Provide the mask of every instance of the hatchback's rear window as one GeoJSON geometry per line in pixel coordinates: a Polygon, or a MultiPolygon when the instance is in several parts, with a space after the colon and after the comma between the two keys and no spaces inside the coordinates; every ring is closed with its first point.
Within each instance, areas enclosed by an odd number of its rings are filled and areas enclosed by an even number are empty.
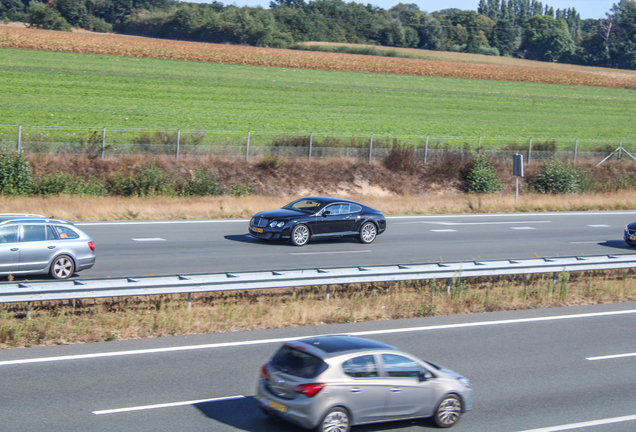
{"type": "Polygon", "coordinates": [[[274,355],[271,363],[275,368],[287,374],[302,378],[313,378],[325,370],[327,366],[322,359],[319,358],[291,346],[285,345],[274,355]]]}

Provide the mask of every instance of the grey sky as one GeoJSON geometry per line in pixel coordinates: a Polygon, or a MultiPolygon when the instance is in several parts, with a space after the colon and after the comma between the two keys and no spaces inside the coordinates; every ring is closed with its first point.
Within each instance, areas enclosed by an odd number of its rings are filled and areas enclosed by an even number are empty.
{"type": "MultiPolygon", "coordinates": [[[[603,18],[616,1],[608,0],[541,0],[545,7],[546,4],[556,9],[565,9],[574,7],[583,19],[592,18],[603,18]]],[[[422,11],[432,12],[448,8],[456,8],[464,10],[476,10],[480,0],[448,0],[444,1],[422,0],[402,0],[402,3],[416,3],[422,11]]],[[[261,6],[267,9],[270,0],[218,0],[225,4],[235,4],[238,6],[261,6]]],[[[359,0],[356,2],[366,4],[370,3],[385,9],[388,9],[400,2],[400,0],[359,0]]]]}

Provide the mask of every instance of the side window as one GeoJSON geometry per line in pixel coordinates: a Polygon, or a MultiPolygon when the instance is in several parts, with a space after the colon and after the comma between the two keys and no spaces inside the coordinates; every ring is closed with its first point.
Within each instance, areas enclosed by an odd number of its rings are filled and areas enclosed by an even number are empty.
{"type": "Polygon", "coordinates": [[[361,206],[354,204],[352,204],[351,203],[349,212],[352,213],[358,213],[362,210],[361,206]]]}
{"type": "Polygon", "coordinates": [[[23,225],[23,231],[22,242],[29,242],[46,241],[46,231],[47,225],[37,224],[39,225],[23,225]]]}
{"type": "Polygon", "coordinates": [[[415,378],[419,377],[420,371],[419,365],[412,360],[402,356],[391,354],[383,354],[382,357],[385,371],[389,377],[398,377],[409,378],[413,377],[415,378]]]}
{"type": "Polygon", "coordinates": [[[78,234],[70,228],[69,227],[61,226],[55,226],[56,229],[58,233],[61,240],[74,239],[75,239],[79,238],[79,234],[78,234]]]}
{"type": "Polygon", "coordinates": [[[18,225],[10,225],[6,226],[0,226],[0,243],[16,243],[18,240],[18,225]]]}
{"type": "Polygon", "coordinates": [[[350,205],[348,204],[342,204],[340,208],[340,214],[345,214],[350,213],[350,205]]]}
{"type": "Polygon", "coordinates": [[[376,363],[373,355],[364,355],[350,359],[343,363],[343,369],[346,374],[354,378],[369,378],[378,376],[376,363]]]}
{"type": "Polygon", "coordinates": [[[340,206],[339,204],[335,204],[335,205],[328,206],[325,210],[329,212],[332,215],[336,215],[340,213],[340,206]]]}

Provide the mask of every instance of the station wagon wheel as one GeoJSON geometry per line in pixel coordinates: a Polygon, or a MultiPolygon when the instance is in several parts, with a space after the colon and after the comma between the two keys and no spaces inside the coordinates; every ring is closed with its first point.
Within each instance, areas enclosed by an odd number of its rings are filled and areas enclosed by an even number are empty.
{"type": "Polygon", "coordinates": [[[310,236],[310,232],[308,227],[303,224],[299,224],[294,227],[291,232],[290,240],[293,245],[298,246],[302,246],[309,242],[310,236]]]}
{"type": "Polygon", "coordinates": [[[75,265],[73,259],[66,255],[59,255],[52,263],[50,269],[50,274],[52,278],[57,279],[66,279],[70,277],[74,274],[75,269],[75,265]]]}
{"type": "Polygon", "coordinates": [[[454,425],[460,418],[462,410],[462,405],[458,396],[452,394],[444,397],[444,398],[440,403],[435,411],[434,420],[437,426],[441,428],[448,428],[454,425]]]}
{"type": "Polygon", "coordinates": [[[367,244],[373,242],[377,235],[377,229],[374,223],[370,222],[365,222],[362,226],[360,230],[359,237],[359,242],[367,244]]]}
{"type": "Polygon", "coordinates": [[[321,422],[316,429],[317,432],[349,432],[351,426],[348,411],[342,407],[331,408],[323,418],[321,422]]]}

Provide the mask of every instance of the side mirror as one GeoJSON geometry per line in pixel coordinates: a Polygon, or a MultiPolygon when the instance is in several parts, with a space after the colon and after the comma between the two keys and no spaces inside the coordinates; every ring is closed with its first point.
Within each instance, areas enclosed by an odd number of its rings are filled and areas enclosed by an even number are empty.
{"type": "Polygon", "coordinates": [[[326,216],[331,214],[331,211],[330,210],[326,210],[322,212],[322,216],[325,217],[326,217],[326,216]]]}
{"type": "Polygon", "coordinates": [[[419,373],[419,381],[422,382],[427,381],[433,377],[432,373],[429,371],[424,371],[419,373]]]}

